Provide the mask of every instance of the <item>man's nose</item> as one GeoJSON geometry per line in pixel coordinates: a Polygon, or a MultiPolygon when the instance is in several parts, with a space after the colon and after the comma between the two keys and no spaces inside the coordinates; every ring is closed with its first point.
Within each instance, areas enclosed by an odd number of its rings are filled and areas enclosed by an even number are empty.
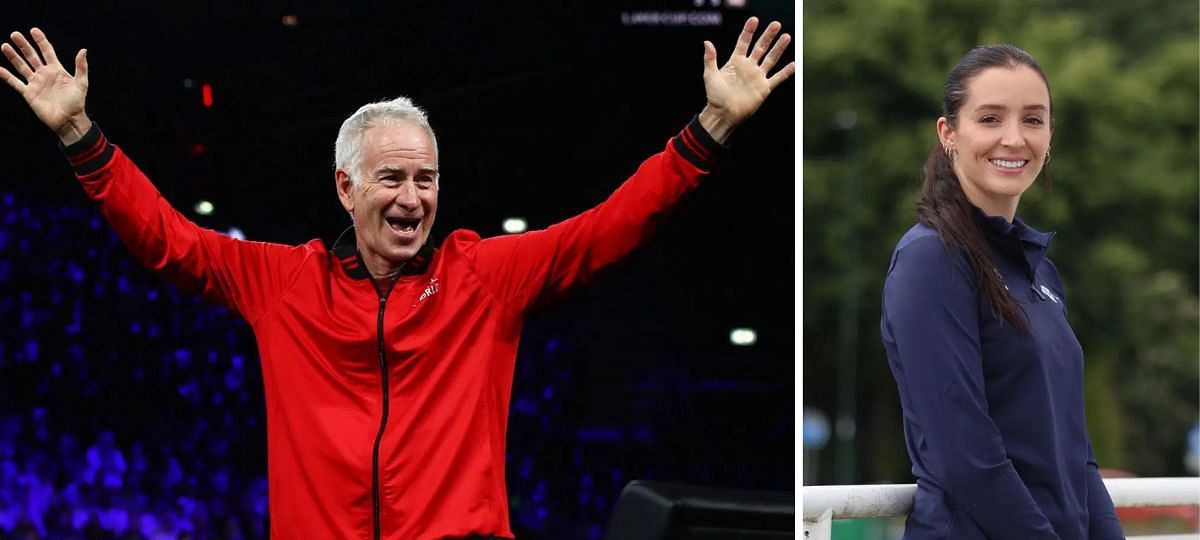
{"type": "Polygon", "coordinates": [[[412,181],[402,182],[397,189],[395,203],[407,209],[414,210],[420,206],[420,202],[415,185],[412,181]]]}

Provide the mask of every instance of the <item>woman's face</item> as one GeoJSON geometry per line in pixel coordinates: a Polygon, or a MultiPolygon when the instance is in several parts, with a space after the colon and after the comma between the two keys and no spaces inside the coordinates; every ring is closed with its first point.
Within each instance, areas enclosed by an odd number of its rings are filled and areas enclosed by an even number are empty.
{"type": "Polygon", "coordinates": [[[1012,219],[1021,195],[1035,180],[1044,165],[1052,134],[1048,88],[1036,71],[1026,65],[1015,68],[997,67],[984,69],[966,85],[967,99],[958,112],[957,126],[951,126],[945,117],[938,119],[938,131],[943,147],[957,149],[958,157],[953,166],[968,199],[987,213],[1012,219]]]}

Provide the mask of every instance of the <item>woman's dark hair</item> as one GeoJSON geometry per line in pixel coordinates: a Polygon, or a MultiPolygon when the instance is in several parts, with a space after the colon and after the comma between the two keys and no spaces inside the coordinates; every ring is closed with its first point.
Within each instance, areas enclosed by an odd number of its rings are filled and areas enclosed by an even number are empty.
{"type": "MultiPolygon", "coordinates": [[[[995,316],[1009,322],[1023,334],[1029,334],[1028,323],[1004,285],[996,269],[981,229],[973,215],[972,205],[968,200],[953,169],[950,158],[940,145],[935,145],[924,166],[924,180],[917,206],[918,221],[937,230],[943,242],[950,251],[962,250],[975,270],[977,283],[983,290],[995,316]]],[[[942,113],[952,128],[957,128],[958,112],[967,100],[967,84],[986,69],[996,67],[1008,68],[1029,67],[1039,74],[1049,90],[1049,85],[1044,72],[1033,57],[1019,48],[1009,45],[986,45],[971,49],[952,69],[945,84],[942,113]]],[[[1042,176],[1048,181],[1044,167],[1042,176]]]]}

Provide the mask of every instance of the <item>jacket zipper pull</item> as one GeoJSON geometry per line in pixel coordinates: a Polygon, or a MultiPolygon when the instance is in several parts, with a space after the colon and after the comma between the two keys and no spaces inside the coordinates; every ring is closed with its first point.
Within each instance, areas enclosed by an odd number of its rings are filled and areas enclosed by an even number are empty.
{"type": "Polygon", "coordinates": [[[1038,287],[1036,283],[1031,283],[1031,288],[1040,299],[1044,301],[1048,299],[1041,291],[1038,287]]]}

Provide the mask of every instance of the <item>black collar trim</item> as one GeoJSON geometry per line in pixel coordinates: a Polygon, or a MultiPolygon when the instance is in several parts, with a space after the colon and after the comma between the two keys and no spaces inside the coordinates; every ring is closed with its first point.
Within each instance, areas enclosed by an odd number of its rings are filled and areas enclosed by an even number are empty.
{"type": "MultiPolygon", "coordinates": [[[[357,280],[363,280],[372,278],[357,249],[356,236],[352,225],[340,234],[329,249],[338,260],[346,274],[351,278],[357,280]]],[[[425,273],[435,252],[433,239],[431,235],[413,258],[403,265],[399,272],[400,276],[420,275],[425,273]]]]}

